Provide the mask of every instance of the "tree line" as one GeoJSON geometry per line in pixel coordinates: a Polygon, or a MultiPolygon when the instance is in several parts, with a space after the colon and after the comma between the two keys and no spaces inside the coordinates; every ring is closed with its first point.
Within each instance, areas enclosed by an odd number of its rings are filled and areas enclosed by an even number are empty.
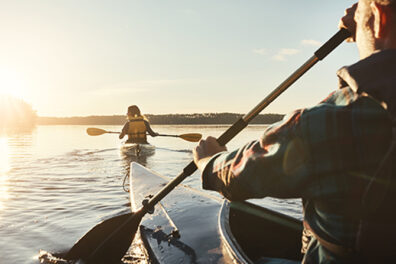
{"type": "MultiPolygon", "coordinates": [[[[185,124],[183,125],[192,124],[232,124],[244,115],[236,113],[196,113],[194,114],[168,114],[158,115],[148,114],[144,116],[149,120],[151,124],[157,125],[168,124],[185,124]]],[[[96,116],[74,117],[38,117],[38,124],[43,125],[121,125],[125,123],[126,119],[125,115],[114,115],[110,116],[96,116]]],[[[284,115],[278,114],[260,114],[250,124],[271,124],[282,119],[284,115]]]]}
{"type": "Polygon", "coordinates": [[[32,106],[21,99],[6,95],[2,95],[0,98],[0,130],[5,132],[17,130],[19,131],[24,130],[29,130],[33,129],[36,124],[37,116],[36,111],[33,110],[32,106]]]}

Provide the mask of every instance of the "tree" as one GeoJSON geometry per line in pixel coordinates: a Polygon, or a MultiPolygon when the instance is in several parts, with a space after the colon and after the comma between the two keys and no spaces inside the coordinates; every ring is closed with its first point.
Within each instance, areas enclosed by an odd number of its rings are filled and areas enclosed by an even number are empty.
{"type": "Polygon", "coordinates": [[[18,130],[23,129],[23,130],[27,129],[31,129],[35,126],[37,117],[36,111],[33,110],[32,106],[21,99],[17,98],[7,95],[0,95],[0,129],[3,131],[8,131],[18,129],[18,130]]]}

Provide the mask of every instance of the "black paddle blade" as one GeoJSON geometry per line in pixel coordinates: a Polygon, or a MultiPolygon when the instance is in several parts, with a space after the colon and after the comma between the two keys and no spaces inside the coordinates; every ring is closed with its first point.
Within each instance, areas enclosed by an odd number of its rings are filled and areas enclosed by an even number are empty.
{"type": "Polygon", "coordinates": [[[97,263],[109,264],[114,263],[120,263],[121,258],[124,256],[131,244],[136,233],[143,215],[140,211],[136,213],[129,213],[117,216],[106,220],[97,225],[79,240],[69,251],[66,255],[64,259],[73,260],[81,259],[90,264],[97,263]]]}

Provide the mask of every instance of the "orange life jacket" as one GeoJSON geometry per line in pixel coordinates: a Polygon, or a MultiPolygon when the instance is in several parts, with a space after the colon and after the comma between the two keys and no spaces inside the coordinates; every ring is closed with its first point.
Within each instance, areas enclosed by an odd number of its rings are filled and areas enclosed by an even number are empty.
{"type": "Polygon", "coordinates": [[[146,134],[147,130],[144,117],[140,116],[136,117],[131,117],[127,119],[129,119],[128,126],[128,141],[126,142],[135,143],[147,143],[147,139],[146,134]]]}

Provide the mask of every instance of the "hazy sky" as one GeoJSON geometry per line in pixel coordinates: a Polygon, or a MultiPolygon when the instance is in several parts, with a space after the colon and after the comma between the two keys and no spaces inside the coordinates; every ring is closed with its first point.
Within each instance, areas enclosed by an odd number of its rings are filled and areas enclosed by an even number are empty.
{"type": "MultiPolygon", "coordinates": [[[[282,0],[141,0],[107,0],[24,0],[8,1],[2,0],[0,11],[0,92],[16,94],[34,106],[40,116],[67,116],[124,114],[128,105],[137,104],[144,113],[156,114],[179,113],[227,112],[246,113],[312,55],[317,48],[336,32],[339,19],[354,1],[282,0]]],[[[317,65],[263,112],[286,113],[294,109],[315,104],[337,87],[336,71],[339,67],[353,63],[359,58],[355,44],[345,43],[317,65]]]]}

